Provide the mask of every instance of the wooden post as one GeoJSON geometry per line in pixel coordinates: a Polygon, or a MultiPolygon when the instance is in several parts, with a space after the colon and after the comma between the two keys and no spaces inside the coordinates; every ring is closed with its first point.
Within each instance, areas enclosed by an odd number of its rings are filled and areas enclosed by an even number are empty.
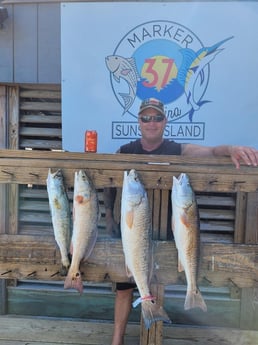
{"type": "MultiPolygon", "coordinates": [[[[6,138],[7,128],[7,88],[4,86],[0,86],[0,148],[2,149],[6,148],[7,136],[6,138]]],[[[0,234],[5,234],[6,230],[6,190],[7,186],[4,184],[0,184],[0,234]]],[[[7,294],[6,287],[6,283],[5,279],[0,279],[0,314],[6,314],[6,292],[7,294]]]]}
{"type": "MultiPolygon", "coordinates": [[[[258,316],[258,287],[252,288],[243,288],[241,292],[241,298],[240,321],[240,329],[249,329],[258,330],[258,324],[257,320],[258,316]]],[[[248,192],[247,195],[247,200],[246,223],[245,240],[245,244],[258,244],[258,192],[248,192]]]]}
{"type": "MultiPolygon", "coordinates": [[[[9,122],[8,127],[9,149],[18,149],[19,147],[19,86],[9,87],[8,98],[9,96],[9,111],[8,118],[9,122]]],[[[9,215],[8,234],[18,234],[18,208],[19,190],[19,186],[15,184],[10,184],[9,189],[9,205],[8,209],[9,211],[9,215]]]]}
{"type": "Polygon", "coordinates": [[[238,191],[237,193],[236,206],[236,214],[238,215],[236,218],[234,236],[234,243],[244,243],[245,237],[245,230],[246,218],[247,198],[247,193],[238,191]]]}
{"type": "Polygon", "coordinates": [[[245,244],[258,244],[258,192],[250,192],[248,193],[247,202],[246,225],[245,240],[245,244]]]}
{"type": "MultiPolygon", "coordinates": [[[[151,326],[149,330],[146,329],[144,323],[142,316],[141,318],[141,322],[140,341],[140,345],[162,345],[162,344],[163,322],[161,321],[156,322],[151,326]]],[[[157,302],[161,305],[163,304],[164,290],[164,286],[160,284],[153,284],[151,287],[152,294],[157,298],[157,302]]]]}

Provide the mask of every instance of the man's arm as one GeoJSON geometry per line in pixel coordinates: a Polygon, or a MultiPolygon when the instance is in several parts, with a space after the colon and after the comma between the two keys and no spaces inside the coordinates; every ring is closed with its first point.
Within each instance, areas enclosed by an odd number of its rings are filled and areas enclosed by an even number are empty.
{"type": "Polygon", "coordinates": [[[246,164],[256,166],[258,165],[258,150],[252,147],[245,146],[223,145],[216,146],[212,147],[198,145],[192,144],[182,144],[182,155],[186,156],[199,157],[226,156],[230,157],[233,163],[235,164],[236,168],[240,168],[240,162],[242,161],[246,164]]]}

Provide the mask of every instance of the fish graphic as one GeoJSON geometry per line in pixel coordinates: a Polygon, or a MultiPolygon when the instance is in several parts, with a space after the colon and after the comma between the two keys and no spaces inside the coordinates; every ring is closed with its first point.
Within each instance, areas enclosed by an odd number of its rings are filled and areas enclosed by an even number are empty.
{"type": "Polygon", "coordinates": [[[111,73],[116,82],[120,83],[120,78],[124,79],[127,83],[129,88],[129,93],[119,93],[122,98],[124,102],[124,110],[123,115],[129,110],[133,103],[136,96],[137,83],[140,79],[134,58],[125,58],[121,56],[116,55],[112,55],[105,58],[105,62],[108,69],[111,73]]]}
{"type": "Polygon", "coordinates": [[[192,121],[192,118],[195,111],[199,110],[201,106],[210,101],[204,100],[202,101],[200,100],[196,102],[194,95],[195,86],[199,76],[200,78],[200,85],[202,85],[204,78],[204,69],[209,63],[215,59],[216,55],[224,49],[218,49],[222,44],[234,37],[232,36],[217,43],[210,47],[204,47],[199,50],[195,53],[192,49],[186,48],[180,50],[183,56],[183,61],[178,76],[178,80],[181,85],[184,85],[184,90],[187,100],[187,104],[191,104],[192,107],[189,113],[189,120],[192,121]]]}
{"type": "Polygon", "coordinates": [[[187,291],[185,300],[184,309],[186,310],[198,307],[207,312],[207,307],[205,302],[197,285],[198,266],[200,251],[200,240],[199,217],[199,213],[194,192],[191,186],[189,178],[187,174],[181,173],[177,179],[174,175],[173,180],[171,197],[172,205],[172,228],[176,246],[178,253],[178,272],[185,271],[187,283],[187,291]]]}
{"type": "Polygon", "coordinates": [[[152,273],[153,264],[152,255],[151,226],[151,218],[147,194],[145,189],[136,171],[133,168],[130,172],[124,171],[121,206],[121,228],[122,242],[128,276],[133,277],[140,294],[140,299],[135,301],[133,305],[134,307],[141,303],[144,322],[147,330],[153,322],[160,320],[170,323],[171,322],[163,307],[156,302],[155,298],[151,294],[149,285],[152,273]]]}

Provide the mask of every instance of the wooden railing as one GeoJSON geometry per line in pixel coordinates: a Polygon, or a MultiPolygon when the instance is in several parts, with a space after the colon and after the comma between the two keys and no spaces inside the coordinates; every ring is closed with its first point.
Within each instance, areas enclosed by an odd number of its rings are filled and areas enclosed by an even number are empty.
{"type": "MultiPolygon", "coordinates": [[[[221,204],[228,194],[234,195],[235,203],[233,210],[234,230],[231,239],[227,236],[219,235],[217,240],[212,241],[206,233],[202,233],[202,250],[199,279],[200,284],[212,286],[235,286],[239,288],[257,288],[258,280],[258,184],[258,168],[246,166],[236,169],[228,158],[187,158],[175,156],[128,155],[118,154],[88,154],[84,153],[0,150],[0,183],[14,186],[9,192],[1,206],[1,213],[6,215],[1,222],[0,235],[0,278],[17,279],[64,280],[59,272],[60,266],[60,256],[54,241],[53,234],[21,234],[19,228],[17,193],[15,185],[30,185],[45,186],[48,169],[62,169],[67,187],[72,189],[74,181],[74,172],[80,169],[86,170],[99,190],[108,187],[122,188],[123,170],[137,169],[148,192],[153,213],[154,269],[152,285],[161,301],[163,297],[163,286],[170,284],[182,284],[182,275],[177,272],[177,253],[173,241],[167,241],[167,213],[169,193],[172,185],[172,176],[184,172],[189,175],[193,187],[197,194],[202,192],[207,197],[216,193],[216,197],[220,196],[221,204]],[[10,200],[13,201],[14,214],[10,200]]],[[[121,239],[110,238],[106,236],[100,236],[89,260],[80,267],[86,281],[98,282],[107,281],[127,281],[121,239]]],[[[146,337],[146,330],[142,330],[142,344],[161,344],[161,323],[156,323],[146,337]],[[159,331],[154,330],[157,326],[159,331]]],[[[213,238],[217,237],[215,224],[213,238]]],[[[121,211],[117,202],[117,214],[121,211]]]]}

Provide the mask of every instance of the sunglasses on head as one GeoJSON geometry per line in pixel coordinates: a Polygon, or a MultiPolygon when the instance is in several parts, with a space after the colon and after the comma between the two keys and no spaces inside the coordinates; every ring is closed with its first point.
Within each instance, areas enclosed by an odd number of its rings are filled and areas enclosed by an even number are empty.
{"type": "Polygon", "coordinates": [[[142,115],[138,118],[144,123],[147,123],[152,121],[155,122],[162,122],[165,118],[165,116],[161,114],[157,114],[159,115],[142,115]]]}

